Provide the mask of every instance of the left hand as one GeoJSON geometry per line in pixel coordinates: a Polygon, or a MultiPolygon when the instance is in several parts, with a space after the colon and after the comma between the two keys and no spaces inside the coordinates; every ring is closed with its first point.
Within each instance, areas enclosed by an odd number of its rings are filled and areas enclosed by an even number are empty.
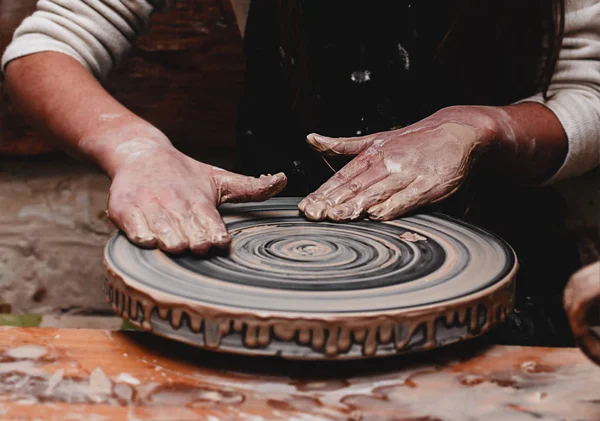
{"type": "Polygon", "coordinates": [[[401,129],[353,138],[330,138],[314,134],[307,136],[308,144],[321,153],[356,157],[332,177],[316,191],[307,196],[299,205],[299,210],[310,220],[320,221],[326,219],[340,222],[358,219],[366,216],[375,220],[390,220],[424,205],[434,203],[447,197],[458,189],[468,174],[475,153],[489,146],[496,137],[498,131],[496,115],[500,111],[492,107],[458,106],[444,109],[413,125],[401,129]]]}

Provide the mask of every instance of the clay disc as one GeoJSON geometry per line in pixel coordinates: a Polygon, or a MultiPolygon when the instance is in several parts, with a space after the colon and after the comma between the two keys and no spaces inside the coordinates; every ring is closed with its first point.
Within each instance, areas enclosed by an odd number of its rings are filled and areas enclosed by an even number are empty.
{"type": "Polygon", "coordinates": [[[387,222],[362,221],[350,223],[310,222],[298,215],[297,198],[280,198],[257,204],[224,205],[219,209],[233,238],[230,252],[201,257],[189,254],[172,256],[157,250],[147,250],[132,245],[123,234],[118,234],[106,245],[107,298],[118,313],[135,324],[160,335],[198,346],[228,352],[281,356],[287,358],[360,358],[429,349],[479,335],[504,319],[514,305],[514,281],[517,265],[515,254],[505,242],[488,232],[441,215],[422,214],[387,222]]]}

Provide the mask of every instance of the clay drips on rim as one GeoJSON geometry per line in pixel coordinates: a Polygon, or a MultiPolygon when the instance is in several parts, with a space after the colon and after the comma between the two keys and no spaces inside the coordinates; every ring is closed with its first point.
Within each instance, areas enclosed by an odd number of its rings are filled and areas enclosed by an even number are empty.
{"type": "Polygon", "coordinates": [[[274,338],[283,341],[292,342],[312,348],[315,352],[322,353],[329,357],[338,357],[349,351],[353,344],[360,344],[363,356],[375,356],[378,346],[392,343],[396,352],[408,351],[414,342],[419,342],[419,348],[424,350],[433,348],[437,345],[435,335],[436,324],[439,320],[449,326],[468,326],[468,333],[463,339],[478,335],[505,319],[514,306],[514,274],[504,282],[495,285],[467,304],[459,300],[433,309],[427,308],[383,316],[366,318],[342,316],[329,316],[322,319],[303,318],[298,315],[286,317],[261,318],[254,314],[222,310],[175,300],[157,291],[153,291],[154,299],[145,291],[135,289],[125,283],[120,276],[108,268],[106,297],[116,312],[133,324],[147,331],[153,331],[151,319],[152,313],[156,310],[160,318],[169,321],[174,330],[181,328],[184,313],[188,318],[190,329],[196,333],[203,332],[205,348],[219,349],[223,336],[240,332],[243,336],[243,346],[250,348],[267,347],[274,338]]]}

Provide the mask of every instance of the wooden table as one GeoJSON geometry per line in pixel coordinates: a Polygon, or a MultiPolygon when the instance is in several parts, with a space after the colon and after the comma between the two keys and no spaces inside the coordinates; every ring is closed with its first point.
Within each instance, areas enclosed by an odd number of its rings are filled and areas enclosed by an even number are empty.
{"type": "Polygon", "coordinates": [[[593,365],[576,349],[487,346],[474,342],[414,356],[350,362],[307,362],[245,357],[206,352],[138,332],[73,329],[15,328],[0,328],[0,419],[91,420],[262,420],[281,419],[308,420],[505,421],[565,420],[600,421],[600,368],[593,365]]]}

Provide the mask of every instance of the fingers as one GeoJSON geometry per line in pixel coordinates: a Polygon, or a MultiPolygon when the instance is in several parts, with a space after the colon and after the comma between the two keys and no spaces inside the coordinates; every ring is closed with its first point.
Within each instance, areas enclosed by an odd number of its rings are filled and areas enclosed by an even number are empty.
{"type": "Polygon", "coordinates": [[[231,238],[221,217],[216,208],[205,204],[194,204],[191,209],[192,219],[195,225],[202,228],[201,234],[196,237],[193,242],[190,237],[190,248],[193,252],[200,253],[204,253],[212,246],[220,248],[224,248],[230,244],[231,238]]]}
{"type": "Polygon", "coordinates": [[[338,220],[338,213],[342,220],[356,219],[360,214],[360,210],[354,210],[346,212],[346,208],[339,207],[335,217],[331,210],[359,195],[373,185],[388,177],[388,173],[379,166],[371,166],[364,172],[355,177],[339,187],[326,196],[318,203],[310,205],[305,208],[305,216],[310,220],[321,220],[327,218],[336,221],[338,220]],[[345,213],[351,213],[354,214],[358,211],[358,215],[351,217],[345,213]]]}
{"type": "Polygon", "coordinates": [[[359,194],[374,184],[388,177],[388,172],[383,169],[379,166],[371,166],[364,172],[355,177],[331,192],[325,199],[333,206],[343,203],[359,194]]]}
{"type": "Polygon", "coordinates": [[[327,201],[328,196],[337,189],[362,173],[368,170],[371,164],[369,159],[357,157],[345,166],[314,192],[310,194],[299,203],[298,208],[308,219],[315,220],[323,220],[327,210],[332,204],[327,201]]]}
{"type": "Polygon", "coordinates": [[[314,149],[319,152],[330,155],[347,155],[354,156],[358,155],[371,146],[377,137],[376,134],[362,137],[350,138],[332,138],[313,133],[312,133],[307,136],[307,143],[314,149]]]}
{"type": "Polygon", "coordinates": [[[178,217],[177,212],[169,213],[160,203],[153,201],[149,201],[144,204],[144,214],[150,228],[156,236],[159,247],[163,250],[174,253],[182,252],[187,248],[189,243],[187,236],[183,233],[179,222],[182,218],[178,217]]]}
{"type": "Polygon", "coordinates": [[[163,203],[163,210],[168,208],[170,220],[174,222],[173,226],[176,235],[177,227],[183,241],[179,244],[179,249],[171,247],[163,249],[169,251],[179,251],[186,248],[195,253],[199,254],[203,254],[213,247],[223,248],[229,245],[231,239],[224,223],[215,206],[206,202],[195,202],[190,204],[183,198],[163,203]]]}
{"type": "Polygon", "coordinates": [[[146,202],[144,206],[145,216],[136,205],[127,205],[119,212],[112,215],[113,220],[132,242],[143,247],[152,247],[158,245],[164,251],[175,253],[188,249],[197,254],[204,254],[212,247],[222,248],[228,246],[231,240],[229,233],[216,208],[207,204],[194,204],[187,206],[183,203],[169,203],[169,211],[159,203],[155,202],[146,202]]]}
{"type": "Polygon", "coordinates": [[[285,187],[287,183],[287,178],[282,172],[274,175],[262,176],[258,178],[244,176],[228,172],[222,173],[214,174],[213,180],[217,191],[217,199],[219,204],[230,202],[241,202],[264,201],[274,196],[282,191],[285,187]]]}
{"type": "Polygon", "coordinates": [[[151,231],[141,210],[136,205],[127,205],[120,208],[114,209],[109,205],[108,215],[112,221],[116,224],[118,228],[126,234],[130,241],[142,247],[152,247],[156,246],[157,240],[156,235],[151,231]]]}
{"type": "Polygon", "coordinates": [[[433,176],[431,177],[418,177],[404,189],[396,193],[384,202],[370,207],[367,211],[369,218],[375,220],[388,220],[393,219],[413,210],[423,205],[433,203],[446,197],[459,187],[458,185],[452,188],[448,185],[444,186],[440,186],[440,179],[433,176]]]}
{"type": "Polygon", "coordinates": [[[329,209],[327,213],[327,218],[336,222],[342,222],[359,219],[364,216],[368,209],[389,199],[391,196],[405,188],[413,181],[413,178],[394,176],[389,176],[375,183],[341,203],[329,209]]]}

